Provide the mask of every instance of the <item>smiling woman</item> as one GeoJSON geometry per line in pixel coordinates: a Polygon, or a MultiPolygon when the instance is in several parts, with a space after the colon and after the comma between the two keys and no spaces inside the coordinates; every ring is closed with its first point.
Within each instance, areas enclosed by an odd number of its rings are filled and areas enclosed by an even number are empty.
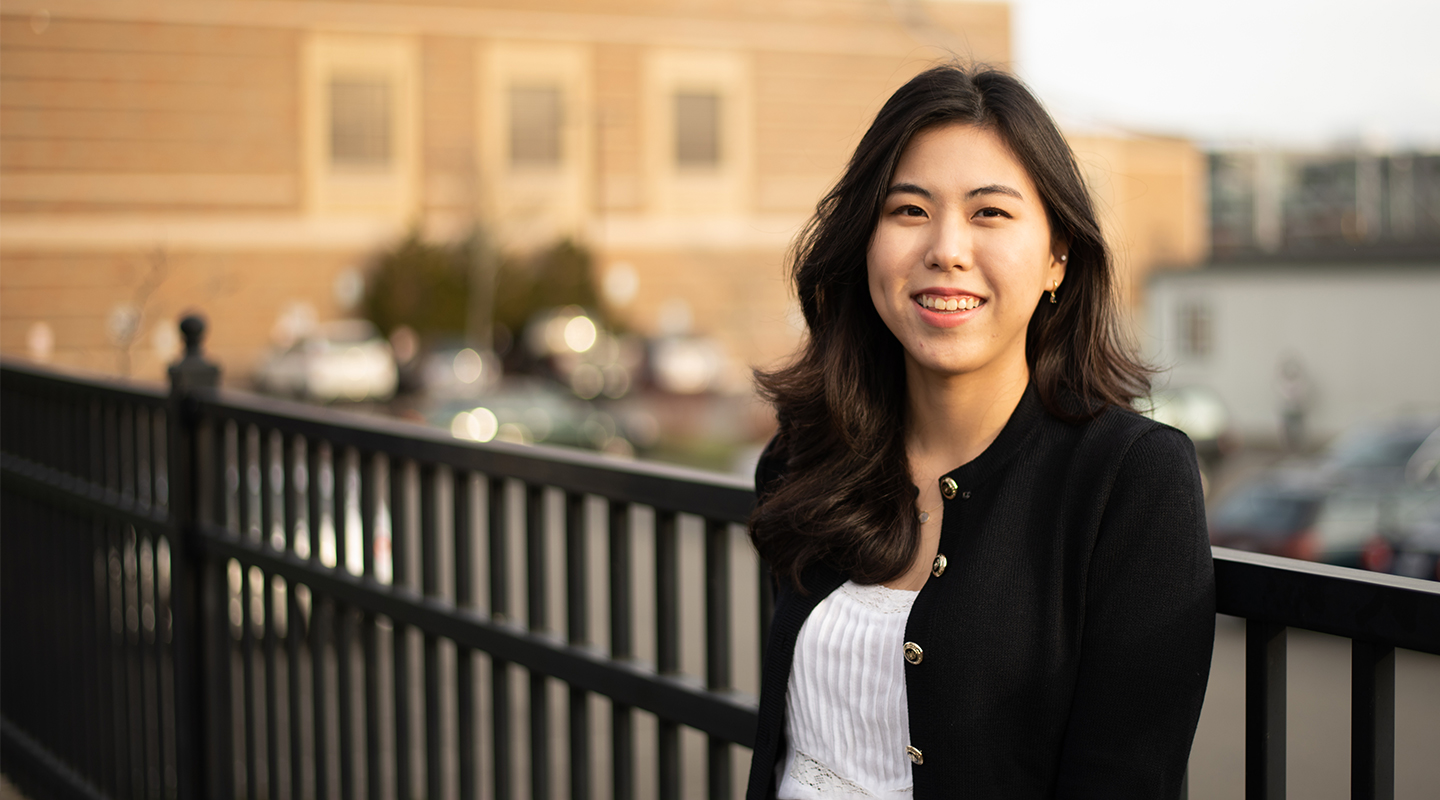
{"type": "Polygon", "coordinates": [[[890,797],[936,798],[1175,797],[1180,789],[1206,683],[1214,620],[1213,579],[1194,452],[1184,434],[1133,414],[1128,404],[1148,389],[1147,372],[1122,345],[1115,320],[1110,259],[1073,156],[1053,123],[1023,85],[1006,73],[944,67],[927,70],[889,99],[795,248],[792,271],[810,336],[791,364],[756,379],[777,410],[779,430],[760,461],[751,537],[779,579],[749,790],[749,798],[890,797]]]}
{"type": "Polygon", "coordinates": [[[1028,174],[993,130],[957,123],[924,130],[911,141],[897,165],[867,255],[870,294],[879,315],[906,352],[907,373],[934,378],[966,374],[974,380],[1025,381],[1024,336],[1038,297],[1063,281],[1066,243],[1052,236],[1044,207],[1028,174]]]}

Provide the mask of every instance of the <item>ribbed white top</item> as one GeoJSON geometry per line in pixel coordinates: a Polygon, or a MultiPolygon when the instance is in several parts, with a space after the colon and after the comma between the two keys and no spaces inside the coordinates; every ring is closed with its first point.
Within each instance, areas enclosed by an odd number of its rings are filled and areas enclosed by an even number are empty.
{"type": "Polygon", "coordinates": [[[835,798],[881,798],[885,800],[908,800],[912,793],[911,765],[905,749],[909,742],[903,647],[906,621],[917,592],[846,583],[816,605],[799,632],[787,691],[787,753],[777,795],[780,800],[828,800],[835,798]]]}

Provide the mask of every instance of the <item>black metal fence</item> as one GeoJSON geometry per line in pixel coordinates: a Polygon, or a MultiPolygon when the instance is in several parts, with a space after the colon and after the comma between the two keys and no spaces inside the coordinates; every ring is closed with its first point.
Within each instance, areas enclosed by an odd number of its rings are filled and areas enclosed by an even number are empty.
{"type": "MultiPolygon", "coordinates": [[[[742,526],[754,501],[749,481],[541,448],[459,442],[441,432],[218,390],[215,371],[198,356],[200,329],[192,323],[168,393],[6,363],[0,376],[0,466],[3,470],[3,530],[0,534],[0,746],[5,772],[38,797],[394,798],[631,797],[735,797],[755,721],[754,701],[733,687],[755,683],[770,613],[767,578],[745,543],[742,526]]],[[[1440,653],[1440,585],[1216,549],[1220,611],[1247,618],[1247,798],[1280,798],[1285,792],[1285,627],[1301,627],[1354,639],[1352,796],[1381,799],[1393,795],[1394,647],[1440,653]]]]}

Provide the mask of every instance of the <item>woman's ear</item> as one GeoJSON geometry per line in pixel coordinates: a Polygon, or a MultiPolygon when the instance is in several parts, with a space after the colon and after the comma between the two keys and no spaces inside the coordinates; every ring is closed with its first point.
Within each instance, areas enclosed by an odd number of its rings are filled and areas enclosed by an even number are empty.
{"type": "Polygon", "coordinates": [[[1052,253],[1052,257],[1048,272],[1048,280],[1058,287],[1064,281],[1068,264],[1069,256],[1067,251],[1062,248],[1052,253]]]}

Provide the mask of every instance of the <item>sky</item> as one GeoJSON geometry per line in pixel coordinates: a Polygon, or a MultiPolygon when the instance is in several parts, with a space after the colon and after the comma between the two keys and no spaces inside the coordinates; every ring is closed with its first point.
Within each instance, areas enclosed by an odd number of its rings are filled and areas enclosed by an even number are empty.
{"type": "Polygon", "coordinates": [[[1120,128],[1147,133],[1182,135],[1210,145],[1300,147],[1362,144],[1376,149],[1440,149],[1440,0],[1208,0],[1202,3],[1173,0],[1010,0],[1016,69],[1066,127],[1120,128]]]}

